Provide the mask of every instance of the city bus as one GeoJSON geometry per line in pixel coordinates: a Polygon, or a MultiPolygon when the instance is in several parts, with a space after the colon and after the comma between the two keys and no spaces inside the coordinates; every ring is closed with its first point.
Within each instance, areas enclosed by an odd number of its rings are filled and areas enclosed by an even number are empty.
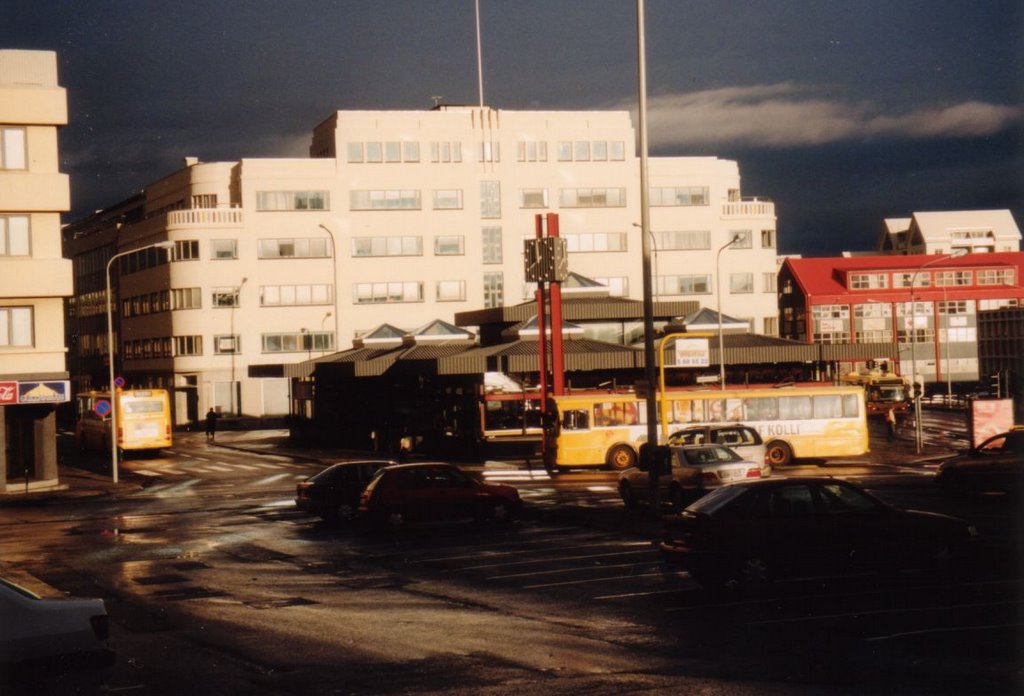
{"type": "MultiPolygon", "coordinates": [[[[155,451],[172,445],[172,425],[169,393],[162,389],[130,389],[117,391],[118,399],[116,413],[117,448],[122,451],[155,451]]],[[[80,449],[109,450],[111,446],[110,421],[110,392],[91,391],[77,395],[76,443],[80,449]]]]}
{"type": "MultiPolygon", "coordinates": [[[[854,456],[868,452],[868,434],[864,390],[861,386],[812,384],[780,386],[740,386],[717,390],[702,389],[669,391],[658,398],[658,407],[665,412],[664,423],[659,423],[659,440],[663,442],[671,432],[692,424],[742,423],[757,429],[766,444],[766,458],[772,466],[788,465],[796,458],[854,456]]],[[[551,470],[580,467],[606,467],[619,471],[635,465],[647,434],[646,400],[633,393],[591,393],[550,397],[556,411],[545,433],[544,452],[546,466],[551,470]]]]}

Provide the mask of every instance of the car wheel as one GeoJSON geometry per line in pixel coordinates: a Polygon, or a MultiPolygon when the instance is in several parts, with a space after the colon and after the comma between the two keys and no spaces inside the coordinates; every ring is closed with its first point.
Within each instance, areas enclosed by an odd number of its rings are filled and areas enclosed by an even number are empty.
{"type": "Polygon", "coordinates": [[[617,445],[611,449],[608,453],[606,461],[609,467],[616,471],[620,471],[636,466],[636,454],[630,446],[626,445],[617,445]]]}
{"type": "Polygon", "coordinates": [[[350,522],[356,518],[356,507],[349,503],[340,503],[333,512],[333,520],[339,522],[350,522]]]}
{"type": "Polygon", "coordinates": [[[499,523],[510,523],[514,516],[511,506],[505,501],[495,501],[491,507],[489,517],[492,521],[499,523]]]}
{"type": "Polygon", "coordinates": [[[784,466],[788,465],[792,462],[793,456],[791,447],[783,441],[772,441],[767,444],[766,449],[766,458],[770,465],[775,466],[784,466]]]}
{"type": "Polygon", "coordinates": [[[772,584],[772,577],[769,564],[762,556],[753,555],[744,559],[735,570],[731,577],[726,580],[724,584],[727,589],[756,594],[762,592],[772,584]]]}
{"type": "Polygon", "coordinates": [[[631,509],[635,508],[637,505],[636,497],[630,484],[626,481],[622,481],[619,485],[619,494],[626,508],[631,509]]]}

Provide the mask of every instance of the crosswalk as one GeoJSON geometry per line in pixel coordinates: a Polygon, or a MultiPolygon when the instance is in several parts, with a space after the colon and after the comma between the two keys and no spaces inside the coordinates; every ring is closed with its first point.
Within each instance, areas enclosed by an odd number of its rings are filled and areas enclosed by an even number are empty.
{"type": "Polygon", "coordinates": [[[153,479],[167,479],[145,488],[146,495],[169,496],[187,494],[195,487],[208,482],[221,482],[228,480],[234,485],[250,487],[267,487],[275,484],[292,483],[303,480],[320,470],[319,466],[272,455],[256,458],[248,457],[243,461],[234,461],[227,457],[214,457],[199,455],[186,451],[166,450],[173,455],[173,459],[128,462],[126,466],[135,474],[153,479]]]}

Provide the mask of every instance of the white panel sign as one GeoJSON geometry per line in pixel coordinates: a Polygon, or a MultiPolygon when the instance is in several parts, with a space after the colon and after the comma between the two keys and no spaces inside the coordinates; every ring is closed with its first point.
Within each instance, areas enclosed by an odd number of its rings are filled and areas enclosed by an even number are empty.
{"type": "Polygon", "coordinates": [[[676,339],[675,344],[675,367],[706,367],[710,365],[710,352],[708,338],[688,338],[686,339],[676,339]]]}

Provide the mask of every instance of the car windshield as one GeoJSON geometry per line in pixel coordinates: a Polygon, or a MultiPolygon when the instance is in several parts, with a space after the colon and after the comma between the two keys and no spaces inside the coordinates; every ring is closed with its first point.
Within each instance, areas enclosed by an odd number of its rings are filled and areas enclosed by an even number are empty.
{"type": "Polygon", "coordinates": [[[720,446],[709,446],[682,450],[683,456],[688,464],[696,466],[742,461],[742,459],[734,452],[726,447],[720,446]]]}

